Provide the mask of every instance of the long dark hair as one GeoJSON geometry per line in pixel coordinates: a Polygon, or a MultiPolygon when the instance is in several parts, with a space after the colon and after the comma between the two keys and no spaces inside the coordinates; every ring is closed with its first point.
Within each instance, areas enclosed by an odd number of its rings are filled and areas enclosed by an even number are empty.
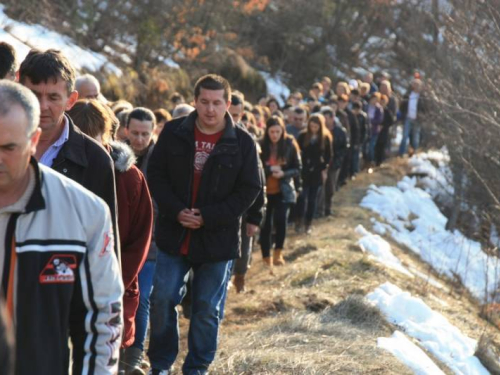
{"type": "Polygon", "coordinates": [[[271,154],[271,150],[272,142],[269,137],[269,128],[273,126],[280,126],[282,129],[282,134],[277,144],[277,160],[284,160],[286,151],[286,142],[289,137],[287,134],[285,125],[283,119],[277,116],[273,116],[268,119],[266,123],[266,127],[264,137],[262,141],[262,155],[264,160],[268,160],[271,154]]]}
{"type": "Polygon", "coordinates": [[[318,138],[320,146],[321,151],[325,150],[327,140],[331,140],[331,135],[329,131],[326,127],[325,117],[321,114],[313,114],[309,119],[307,125],[307,129],[305,132],[304,147],[307,147],[310,143],[313,134],[312,134],[310,126],[312,122],[313,123],[318,124],[320,127],[318,134],[318,138]]]}

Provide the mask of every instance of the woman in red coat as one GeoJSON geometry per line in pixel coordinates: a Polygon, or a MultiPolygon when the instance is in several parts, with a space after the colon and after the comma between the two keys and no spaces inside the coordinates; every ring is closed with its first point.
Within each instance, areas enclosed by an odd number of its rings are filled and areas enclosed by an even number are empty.
{"type": "MultiPolygon", "coordinates": [[[[135,316],[139,302],[138,275],[147,257],[151,239],[153,220],[152,200],[143,174],[135,165],[135,155],[129,146],[121,142],[113,142],[111,129],[113,120],[109,111],[96,100],[79,100],[68,113],[78,127],[86,134],[100,142],[108,151],[114,162],[117,198],[119,235],[121,246],[121,261],[123,282],[125,287],[124,301],[124,330],[122,342],[122,350],[129,347],[134,343],[135,327],[135,316]]],[[[121,369],[126,370],[127,364],[127,358],[120,358],[121,369]]]]}

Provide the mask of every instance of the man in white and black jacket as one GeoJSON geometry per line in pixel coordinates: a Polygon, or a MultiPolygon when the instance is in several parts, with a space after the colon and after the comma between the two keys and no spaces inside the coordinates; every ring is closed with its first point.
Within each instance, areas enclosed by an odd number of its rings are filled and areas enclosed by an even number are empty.
{"type": "Polygon", "coordinates": [[[122,302],[123,286],[117,259],[113,249],[113,233],[109,208],[104,201],[75,182],[38,163],[34,156],[41,131],[38,127],[40,111],[37,99],[29,90],[15,83],[0,80],[0,298],[5,300],[9,318],[15,329],[16,346],[15,375],[61,375],[68,374],[70,364],[68,338],[72,339],[72,374],[115,374],[118,368],[118,350],[120,345],[122,326],[122,302]]]}

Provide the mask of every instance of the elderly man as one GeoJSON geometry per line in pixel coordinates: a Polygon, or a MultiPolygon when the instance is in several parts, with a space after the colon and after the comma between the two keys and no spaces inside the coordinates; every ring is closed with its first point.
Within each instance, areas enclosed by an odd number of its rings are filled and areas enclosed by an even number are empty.
{"type": "Polygon", "coordinates": [[[37,99],[29,90],[15,83],[0,80],[0,269],[1,293],[6,302],[9,317],[15,326],[16,346],[16,375],[41,374],[68,374],[69,364],[68,335],[72,340],[73,374],[112,374],[116,372],[122,325],[121,318],[123,286],[117,259],[113,251],[113,233],[109,209],[102,200],[76,183],[38,163],[34,157],[41,132],[39,128],[40,111],[37,99]]]}
{"type": "Polygon", "coordinates": [[[90,74],[85,74],[85,75],[78,77],[75,82],[75,88],[78,93],[80,99],[100,99],[100,84],[96,77],[90,74]]]}

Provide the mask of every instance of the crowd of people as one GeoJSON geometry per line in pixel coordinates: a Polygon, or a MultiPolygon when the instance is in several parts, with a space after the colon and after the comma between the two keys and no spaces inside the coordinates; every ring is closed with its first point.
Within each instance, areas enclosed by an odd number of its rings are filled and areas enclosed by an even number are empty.
{"type": "Polygon", "coordinates": [[[0,370],[17,374],[67,374],[71,366],[73,374],[146,374],[169,374],[179,352],[179,329],[177,307],[182,303],[185,316],[189,316],[188,352],[182,368],[183,374],[205,374],[214,358],[229,285],[234,285],[237,293],[245,292],[245,280],[254,247],[261,249],[263,262],[268,272],[285,264],[287,230],[292,226],[297,233],[312,234],[314,219],[331,215],[335,193],[362,171],[380,165],[390,154],[390,145],[398,120],[404,125],[399,155],[414,152],[419,146],[425,103],[421,97],[423,82],[415,75],[408,91],[399,101],[388,76],[367,74],[362,80],[339,81],[333,91],[329,76],[313,84],[307,93],[294,92],[284,102],[266,95],[253,105],[223,77],[212,74],[201,77],[194,86],[193,100],[189,103],[177,92],[169,98],[167,107],[153,110],[121,100],[110,102],[101,93],[99,81],[89,73],[78,77],[70,61],[58,50],[32,50],[17,67],[14,49],[4,42],[0,44],[0,305],[0,329],[5,338],[0,344],[0,370]],[[13,331],[15,350],[10,346],[9,331],[13,331]],[[149,327],[149,347],[145,347],[149,327]]]}

